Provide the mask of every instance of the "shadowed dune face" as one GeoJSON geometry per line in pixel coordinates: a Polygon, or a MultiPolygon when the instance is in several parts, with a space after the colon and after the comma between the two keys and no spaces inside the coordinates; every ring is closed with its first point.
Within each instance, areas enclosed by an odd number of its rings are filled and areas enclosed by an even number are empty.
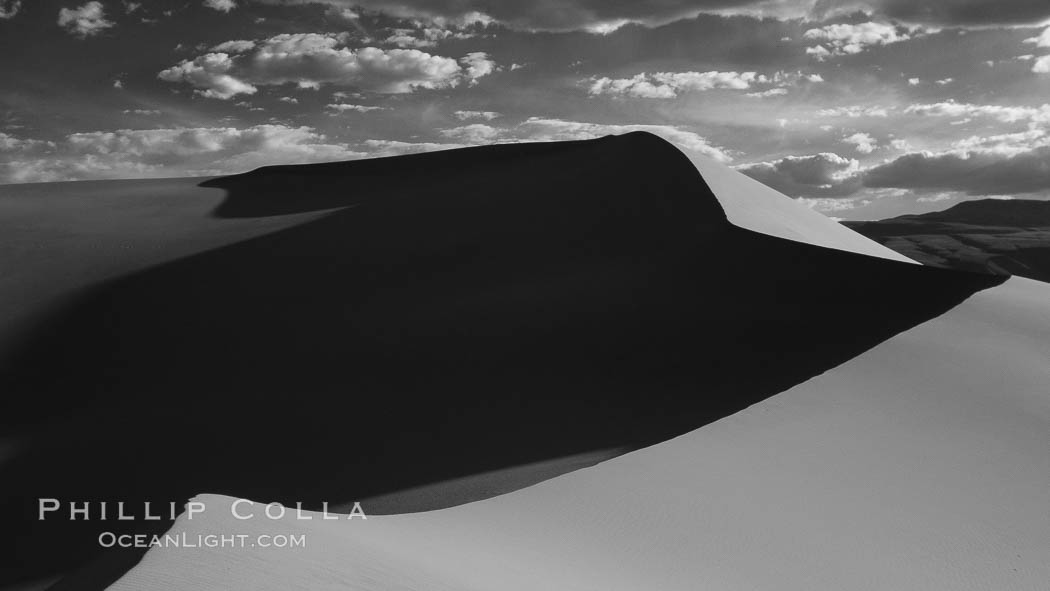
{"type": "Polygon", "coordinates": [[[112,522],[36,522],[36,497],[168,502],[206,491],[281,502],[339,503],[515,465],[602,449],[643,447],[717,420],[848,360],[893,335],[936,316],[1001,278],[924,268],[774,238],[730,226],[716,199],[684,155],[655,136],[633,134],[594,141],[478,148],[384,160],[271,168],[208,182],[229,192],[216,216],[245,217],[343,207],[325,218],[145,270],[98,286],[40,326],[3,365],[4,431],[24,438],[20,452],[0,467],[7,492],[2,510],[4,581],[67,570],[97,550],[97,532],[119,528],[112,522]],[[58,535],[70,544],[55,556],[58,535]]]}

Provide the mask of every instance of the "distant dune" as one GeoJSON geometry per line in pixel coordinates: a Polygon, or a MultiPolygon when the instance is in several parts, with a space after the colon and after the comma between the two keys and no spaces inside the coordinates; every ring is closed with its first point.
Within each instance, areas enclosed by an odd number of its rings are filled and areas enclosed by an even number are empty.
{"type": "Polygon", "coordinates": [[[846,226],[903,254],[929,265],[990,273],[1009,274],[1050,282],[1050,201],[989,199],[964,202],[943,211],[917,215],[908,215],[875,222],[843,222],[846,226]]]}
{"type": "MultiPolygon", "coordinates": [[[[374,498],[383,512],[442,511],[369,520],[367,529],[310,528],[319,540],[306,555],[153,551],[115,589],[464,588],[506,589],[886,588],[875,583],[945,582],[951,563],[982,570],[1005,549],[1013,527],[1031,527],[1045,478],[1046,404],[1041,358],[1047,335],[1037,322],[1041,285],[920,266],[714,163],[692,163],[672,145],[645,133],[587,141],[486,147],[358,162],[276,167],[202,182],[152,181],[171,192],[153,206],[150,185],[72,184],[57,189],[80,208],[74,218],[53,195],[34,201],[17,187],[1,191],[0,242],[13,226],[26,255],[4,260],[2,295],[22,303],[0,329],[4,436],[13,451],[0,470],[9,492],[2,514],[4,580],[29,580],[91,564],[64,588],[104,586],[126,567],[95,562],[98,532],[115,524],[35,520],[36,497],[179,501],[204,493],[319,506],[374,498]],[[1004,339],[963,351],[980,314],[992,319],[1004,339]],[[962,387],[951,368],[1001,376],[1002,391],[962,387]],[[974,495],[991,494],[997,481],[1016,509],[981,514],[974,495]],[[852,585],[850,556],[881,551],[864,584],[852,585]],[[972,424],[972,412],[988,411],[989,395],[998,396],[1005,419],[972,424]],[[998,370],[992,346],[1008,343],[1021,367],[998,370]],[[948,544],[936,528],[951,522],[974,536],[948,544]],[[109,232],[105,222],[115,199],[122,207],[109,232]],[[978,292],[982,307],[960,304],[978,292]],[[650,446],[591,468],[582,466],[650,446]]],[[[1047,537],[1025,529],[1019,575],[1025,582],[1044,572],[1024,554],[1047,537]]],[[[221,526],[204,520],[175,528],[221,526]]]]}

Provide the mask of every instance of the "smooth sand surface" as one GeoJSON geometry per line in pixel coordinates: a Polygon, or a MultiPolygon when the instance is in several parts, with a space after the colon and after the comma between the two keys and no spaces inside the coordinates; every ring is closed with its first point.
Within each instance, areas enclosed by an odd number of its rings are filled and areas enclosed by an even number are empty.
{"type": "Polygon", "coordinates": [[[154,549],[111,590],[179,589],[536,590],[741,589],[964,590],[1043,590],[1050,576],[1050,402],[1050,316],[1046,312],[1050,285],[1017,278],[977,295],[946,314],[895,337],[842,366],[729,417],[675,439],[501,497],[431,513],[374,517],[366,521],[234,520],[228,512],[229,497],[202,496],[208,511],[191,521],[181,517],[172,531],[204,534],[229,532],[306,533],[306,549],[154,549]]]}
{"type": "MultiPolygon", "coordinates": [[[[417,511],[453,506],[575,469],[608,450],[640,449],[711,423],[840,365],[894,336],[949,311],[970,296],[1003,280],[889,261],[857,235],[773,192],[774,206],[737,208],[732,226],[722,208],[750,194],[754,184],[725,185],[740,175],[725,173],[716,198],[685,155],[653,135],[631,134],[594,141],[488,147],[398,158],[297,167],[275,167],[204,183],[226,194],[194,227],[289,225],[114,277],[75,292],[27,332],[0,364],[0,387],[8,394],[0,424],[19,437],[0,468],[0,480],[8,484],[0,525],[11,534],[0,548],[4,577],[28,581],[76,567],[98,552],[97,532],[144,525],[35,520],[35,498],[179,501],[203,491],[316,506],[380,498],[385,511],[417,511]],[[800,240],[812,231],[819,246],[800,240]]],[[[83,588],[73,576],[63,588],[83,588]]]]}
{"type": "Polygon", "coordinates": [[[739,172],[703,156],[689,154],[690,159],[703,176],[707,184],[717,196],[730,222],[736,226],[779,238],[903,262],[915,262],[909,258],[865,237],[842,225],[835,223],[826,216],[808,208],[765,185],[739,172]]]}

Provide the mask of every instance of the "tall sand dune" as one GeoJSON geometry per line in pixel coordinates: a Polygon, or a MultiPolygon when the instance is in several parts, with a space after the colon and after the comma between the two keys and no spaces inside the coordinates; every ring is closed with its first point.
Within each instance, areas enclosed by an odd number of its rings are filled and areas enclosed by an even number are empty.
{"type": "MultiPolygon", "coordinates": [[[[76,569],[98,554],[97,534],[104,530],[145,531],[143,523],[36,521],[36,498],[180,501],[203,492],[316,507],[381,497],[384,512],[437,510],[509,491],[618,453],[659,445],[492,500],[408,517],[374,518],[357,531],[320,527],[310,553],[280,557],[153,551],[117,588],[346,588],[525,588],[691,588],[703,581],[733,589],[749,583],[730,560],[703,580],[696,552],[717,546],[731,516],[772,511],[760,493],[820,510],[810,487],[841,480],[813,449],[796,453],[775,438],[778,429],[840,429],[812,444],[835,456],[859,445],[862,423],[826,423],[820,418],[853,398],[877,401],[878,377],[852,391],[829,393],[825,411],[810,386],[918,330],[979,292],[1003,282],[1001,278],[922,267],[713,163],[695,165],[671,145],[645,133],[589,141],[488,147],[359,162],[267,168],[185,189],[193,214],[174,224],[201,247],[167,246],[150,258],[133,248],[125,264],[64,278],[55,270],[76,265],[79,250],[48,251],[48,282],[0,284],[27,303],[27,311],[0,330],[8,345],[0,364],[3,433],[11,451],[0,471],[9,493],[3,505],[3,579],[25,580],[76,569]],[[740,424],[768,434],[763,439],[724,430],[740,424]],[[226,194],[206,215],[198,210],[219,188],[226,194]],[[427,553],[449,527],[448,548],[427,553]],[[800,395],[804,401],[777,415],[777,406],[800,395]],[[319,563],[331,579],[309,578],[319,563]],[[790,471],[792,457],[810,471],[790,471]],[[36,308],[33,288],[47,295],[36,308]]],[[[886,395],[952,406],[936,381],[887,387],[886,395]]],[[[736,548],[760,561],[777,544],[742,526],[736,548]]],[[[104,584],[120,573],[103,567],[67,584],[104,584]]],[[[29,214],[42,229],[52,214],[45,203],[29,214]]],[[[808,561],[839,558],[813,545],[808,561]]],[[[62,220],[52,230],[59,235],[78,224],[62,220]]],[[[897,476],[889,455],[880,473],[897,476]]],[[[790,505],[783,519],[806,515],[790,505]]]]}
{"type": "Polygon", "coordinates": [[[979,293],[944,315],[898,335],[837,368],[738,413],[680,437],[498,498],[434,512],[348,521],[232,519],[227,497],[201,496],[208,510],[191,521],[181,517],[172,532],[205,535],[230,531],[307,536],[305,548],[226,550],[156,549],[112,589],[354,589],[625,590],[765,589],[782,591],[823,589],[1042,590],[1050,578],[1050,454],[1050,365],[1049,285],[1013,278],[1004,285],[979,293]]]}

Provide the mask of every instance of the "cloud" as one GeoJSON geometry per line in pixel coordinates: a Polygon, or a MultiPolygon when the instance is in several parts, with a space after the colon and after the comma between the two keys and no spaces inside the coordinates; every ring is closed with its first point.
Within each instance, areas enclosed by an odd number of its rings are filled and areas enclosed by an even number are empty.
{"type": "Polygon", "coordinates": [[[864,106],[855,105],[851,106],[847,106],[824,109],[817,111],[817,115],[821,117],[849,118],[870,117],[875,117],[884,118],[888,116],[889,108],[878,106],[864,106]]]}
{"type": "Polygon", "coordinates": [[[820,44],[807,49],[807,53],[821,59],[828,57],[859,53],[873,46],[887,45],[911,39],[914,35],[921,34],[920,30],[907,28],[891,24],[872,22],[856,24],[840,23],[807,30],[804,34],[805,39],[821,42],[820,44]]]}
{"type": "Polygon", "coordinates": [[[907,114],[926,116],[955,117],[989,117],[1004,123],[1012,123],[1019,122],[1050,123],[1050,104],[1045,104],[1040,107],[981,105],[966,103],[960,103],[950,100],[945,102],[929,104],[916,104],[908,107],[903,111],[907,114]]]}
{"type": "Polygon", "coordinates": [[[495,143],[537,142],[593,139],[609,135],[617,135],[638,131],[644,131],[660,136],[684,150],[723,162],[728,162],[733,158],[723,150],[710,144],[705,138],[693,132],[668,125],[630,124],[603,124],[537,117],[531,117],[517,125],[499,128],[484,124],[473,124],[442,130],[441,134],[455,143],[406,142],[374,139],[364,142],[360,147],[374,154],[387,156],[408,153],[413,153],[495,143]]]}
{"type": "Polygon", "coordinates": [[[524,2],[520,0],[400,0],[394,3],[383,0],[260,0],[270,4],[305,4],[311,2],[320,2],[339,7],[354,6],[374,11],[380,11],[395,17],[420,19],[430,21],[449,21],[481,16],[514,29],[558,31],[576,30],[604,34],[614,31],[628,23],[638,23],[651,26],[663,24],[702,13],[745,13],[757,15],[769,15],[804,16],[808,9],[807,3],[773,2],[766,0],[559,0],[555,2],[524,2]]]}
{"type": "Polygon", "coordinates": [[[855,133],[842,139],[843,142],[853,145],[858,152],[865,154],[869,154],[878,149],[878,143],[876,139],[869,134],[865,133],[855,133]]]}
{"type": "Polygon", "coordinates": [[[394,29],[391,35],[384,39],[382,43],[392,44],[402,48],[426,48],[436,46],[438,41],[444,39],[444,34],[448,31],[434,28],[417,31],[412,29],[394,29]]]}
{"type": "Polygon", "coordinates": [[[360,113],[365,113],[378,110],[385,110],[385,107],[377,106],[368,106],[353,104],[338,103],[334,104],[328,104],[325,108],[337,113],[349,111],[352,111],[360,113]]]}
{"type": "Polygon", "coordinates": [[[723,163],[731,161],[732,157],[722,149],[712,145],[703,137],[696,133],[668,125],[631,124],[627,125],[600,124],[536,117],[531,117],[518,125],[518,132],[525,139],[532,141],[552,141],[586,139],[592,139],[608,135],[615,135],[638,131],[645,131],[659,136],[687,151],[694,152],[723,163]]]}
{"type": "Polygon", "coordinates": [[[189,83],[201,94],[211,98],[228,99],[239,94],[253,94],[258,86],[294,83],[303,88],[317,88],[325,84],[356,88],[361,91],[392,94],[413,92],[418,89],[436,89],[454,87],[464,82],[471,84],[496,70],[496,65],[484,52],[471,53],[459,60],[430,54],[414,49],[382,49],[371,47],[352,49],[345,47],[346,36],[341,34],[296,33],[279,35],[256,43],[251,50],[232,57],[224,52],[206,54],[164,70],[158,76],[164,81],[189,83]]]}
{"type": "MultiPolygon", "coordinates": [[[[0,183],[96,179],[215,175],[245,171],[260,166],[279,163],[300,163],[358,158],[366,155],[343,144],[332,143],[322,134],[309,127],[290,127],[282,125],[260,125],[242,129],[217,127],[103,131],[71,134],[59,143],[47,143],[34,140],[17,140],[7,155],[12,157],[0,165],[0,183]]],[[[6,143],[4,134],[0,134],[0,151],[6,143]]]]}
{"type": "Polygon", "coordinates": [[[960,155],[973,152],[996,154],[1006,156],[1022,154],[1043,147],[1050,146],[1050,137],[1046,128],[1037,125],[1030,125],[1027,131],[991,135],[987,136],[973,136],[952,142],[950,151],[960,155]]]}
{"type": "Polygon", "coordinates": [[[805,156],[788,156],[775,161],[754,163],[738,167],[739,171],[791,197],[844,197],[853,195],[862,187],[857,175],[860,169],[858,160],[845,158],[834,153],[820,153],[805,156]]]}
{"type": "Polygon", "coordinates": [[[474,145],[494,142],[499,139],[503,131],[485,124],[471,124],[450,129],[442,130],[441,133],[445,137],[465,143],[474,145]]]}
{"type": "Polygon", "coordinates": [[[461,120],[480,119],[490,121],[501,116],[499,112],[485,111],[458,110],[453,113],[456,118],[461,120]]]}
{"type": "Polygon", "coordinates": [[[474,38],[479,30],[483,29],[491,23],[491,19],[479,13],[468,15],[456,20],[440,19],[426,24],[417,20],[409,21],[415,28],[393,28],[390,35],[382,42],[404,48],[426,48],[435,47],[439,42],[450,39],[456,39],[460,40],[474,38]]]}
{"type": "Polygon", "coordinates": [[[255,86],[230,74],[235,64],[227,53],[210,53],[199,57],[191,61],[185,60],[177,65],[162,71],[157,75],[160,79],[169,82],[186,82],[198,89],[196,92],[207,98],[228,99],[240,94],[255,94],[258,90],[255,86]]]}
{"type": "Polygon", "coordinates": [[[1039,58],[1033,63],[1032,71],[1036,73],[1050,73],[1050,55],[1046,55],[1039,58]]]}
{"type": "Polygon", "coordinates": [[[1041,48],[1050,48],[1050,27],[1045,28],[1041,34],[1035,37],[1029,38],[1024,40],[1024,43],[1033,44],[1041,48]]]}
{"type": "Polygon", "coordinates": [[[784,19],[806,19],[816,21],[863,12],[870,15],[903,22],[950,26],[983,26],[1007,24],[1038,24],[1050,19],[1050,4],[1043,0],[579,0],[558,0],[554,2],[526,2],[519,0],[371,0],[257,0],[269,4],[299,4],[322,3],[341,8],[354,6],[399,17],[427,19],[453,19],[480,12],[511,28],[529,30],[580,30],[600,34],[616,30],[628,22],[654,26],[702,14],[737,14],[784,19]]]}
{"type": "Polygon", "coordinates": [[[589,89],[590,95],[610,95],[629,96],[639,98],[655,98],[664,99],[675,98],[680,92],[695,91],[705,91],[715,89],[730,89],[741,90],[750,88],[752,83],[761,79],[755,72],[722,72],[718,71],[700,72],[660,72],[651,74],[641,73],[631,78],[619,79],[601,78],[593,79],[589,89]]]}
{"type": "Polygon", "coordinates": [[[21,7],[21,0],[0,0],[0,19],[9,19],[15,17],[18,13],[21,7]]]}
{"type": "Polygon", "coordinates": [[[214,10],[228,13],[237,7],[235,0],[204,0],[203,5],[214,10]]]}
{"type": "Polygon", "coordinates": [[[210,49],[211,52],[215,52],[235,54],[242,53],[250,51],[256,47],[256,43],[251,40],[230,40],[216,45],[210,49]]]}
{"type": "Polygon", "coordinates": [[[410,142],[391,140],[369,139],[362,143],[361,147],[366,150],[369,157],[385,157],[409,154],[429,152],[466,147],[466,145],[454,143],[410,142]]]}
{"type": "Polygon", "coordinates": [[[972,195],[1009,195],[1050,191],[1050,146],[1043,146],[1011,154],[990,150],[953,151],[936,153],[926,151],[904,155],[892,161],[868,170],[864,176],[864,186],[876,188],[898,188],[927,191],[957,191],[972,195]]]}
{"type": "Polygon", "coordinates": [[[1026,107],[995,105],[976,105],[968,103],[959,103],[952,101],[947,101],[942,103],[912,105],[904,109],[904,113],[922,115],[922,117],[938,117],[971,119],[980,117],[993,119],[1002,123],[1026,123],[1030,125],[1042,125],[1050,123],[1050,104],[1039,107],[1026,107]]]}
{"type": "Polygon", "coordinates": [[[765,98],[775,96],[779,96],[788,94],[788,89],[781,87],[779,87],[760,92],[747,93],[746,96],[750,97],[759,98],[765,98]]]}
{"type": "Polygon", "coordinates": [[[471,85],[477,84],[479,78],[489,75],[497,70],[496,63],[484,52],[473,52],[468,54],[459,60],[463,66],[466,77],[471,85]]]}
{"type": "Polygon", "coordinates": [[[32,139],[24,139],[1,132],[0,133],[0,153],[33,153],[55,147],[53,143],[45,141],[32,139]]]}
{"type": "Polygon", "coordinates": [[[82,39],[99,34],[103,31],[116,25],[111,21],[105,19],[104,8],[100,1],[91,1],[75,9],[64,8],[60,9],[57,24],[66,29],[69,33],[82,39]]]}

